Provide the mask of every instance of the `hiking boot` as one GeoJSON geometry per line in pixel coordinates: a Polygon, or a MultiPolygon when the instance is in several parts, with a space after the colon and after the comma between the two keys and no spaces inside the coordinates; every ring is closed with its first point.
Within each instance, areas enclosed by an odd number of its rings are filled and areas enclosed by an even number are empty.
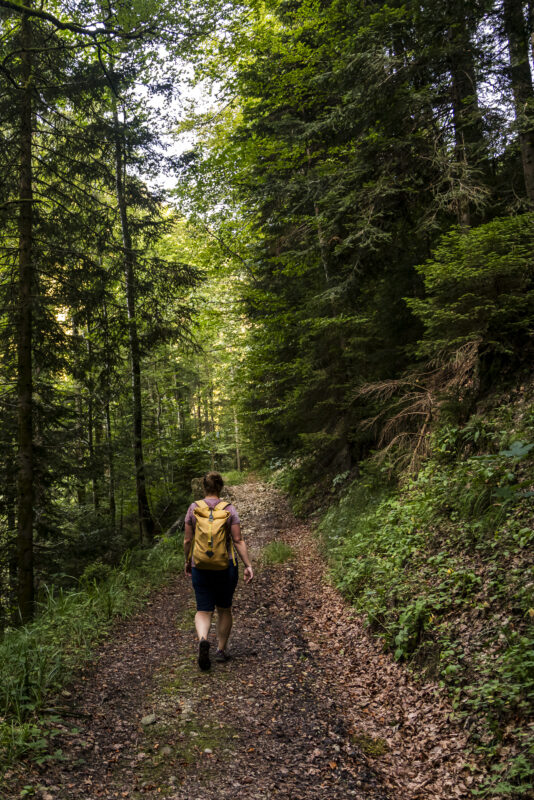
{"type": "Polygon", "coordinates": [[[201,670],[206,671],[210,669],[211,663],[209,655],[210,643],[206,639],[202,639],[199,643],[198,652],[198,664],[201,670]]]}
{"type": "Polygon", "coordinates": [[[231,659],[231,657],[225,650],[217,649],[216,653],[215,654],[215,661],[219,663],[225,663],[231,659]]]}

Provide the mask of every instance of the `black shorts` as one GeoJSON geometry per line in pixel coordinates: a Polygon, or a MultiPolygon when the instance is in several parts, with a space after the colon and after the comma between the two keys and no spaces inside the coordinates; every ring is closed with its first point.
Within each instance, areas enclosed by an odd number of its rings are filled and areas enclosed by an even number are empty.
{"type": "Polygon", "coordinates": [[[238,566],[230,562],[227,570],[204,570],[192,567],[192,582],[196,598],[197,610],[210,612],[214,610],[216,606],[222,608],[231,608],[233,597],[238,581],[238,566]]]}

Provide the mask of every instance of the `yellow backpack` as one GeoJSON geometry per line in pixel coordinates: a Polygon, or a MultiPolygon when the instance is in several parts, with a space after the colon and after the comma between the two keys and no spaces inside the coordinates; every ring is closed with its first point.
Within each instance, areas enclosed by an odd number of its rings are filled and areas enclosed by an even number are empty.
{"type": "MultiPolygon", "coordinates": [[[[193,540],[191,546],[191,551],[195,566],[200,569],[213,570],[222,570],[228,568],[227,529],[226,524],[231,513],[225,509],[231,504],[224,501],[219,502],[213,509],[204,501],[200,500],[194,510],[196,522],[193,540]]],[[[230,538],[232,557],[235,565],[235,554],[233,544],[230,538]]]]}

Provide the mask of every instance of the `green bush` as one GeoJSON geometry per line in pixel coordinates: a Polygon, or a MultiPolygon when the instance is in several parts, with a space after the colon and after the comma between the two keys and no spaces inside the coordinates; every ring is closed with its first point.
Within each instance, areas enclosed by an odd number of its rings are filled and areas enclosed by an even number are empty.
{"type": "Polygon", "coordinates": [[[223,473],[223,477],[225,485],[241,485],[248,482],[248,475],[246,472],[235,470],[231,470],[223,473]]]}
{"type": "Polygon", "coordinates": [[[455,351],[468,342],[479,341],[482,353],[489,352],[505,354],[517,358],[526,342],[531,341],[534,324],[534,214],[525,214],[515,217],[501,218],[467,231],[457,230],[445,235],[431,258],[417,269],[424,279],[426,291],[425,299],[406,299],[407,304],[423,323],[425,330],[417,349],[418,355],[427,358],[455,351]]]}
{"type": "Polygon", "coordinates": [[[111,566],[102,562],[102,560],[98,559],[87,566],[84,570],[79,580],[81,586],[88,587],[96,583],[100,583],[109,578],[112,571],[111,566]]]}

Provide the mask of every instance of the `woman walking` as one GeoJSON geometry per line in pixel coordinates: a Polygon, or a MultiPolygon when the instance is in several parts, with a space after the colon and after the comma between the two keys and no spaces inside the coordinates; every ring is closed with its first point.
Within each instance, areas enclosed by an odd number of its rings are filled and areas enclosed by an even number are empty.
{"type": "Polygon", "coordinates": [[[216,662],[226,662],[230,658],[226,648],[232,625],[232,599],[238,580],[238,567],[235,555],[236,550],[245,566],[244,579],[247,584],[253,579],[253,571],[247,547],[241,536],[240,520],[236,510],[232,504],[219,500],[224,483],[222,476],[217,472],[209,472],[202,478],[206,494],[204,500],[192,503],[187,512],[185,520],[184,550],[185,558],[185,574],[191,577],[196,598],[197,611],[195,617],[195,626],[199,641],[198,654],[198,664],[203,671],[211,667],[209,633],[215,608],[217,608],[217,620],[216,627],[217,639],[216,662]]]}

